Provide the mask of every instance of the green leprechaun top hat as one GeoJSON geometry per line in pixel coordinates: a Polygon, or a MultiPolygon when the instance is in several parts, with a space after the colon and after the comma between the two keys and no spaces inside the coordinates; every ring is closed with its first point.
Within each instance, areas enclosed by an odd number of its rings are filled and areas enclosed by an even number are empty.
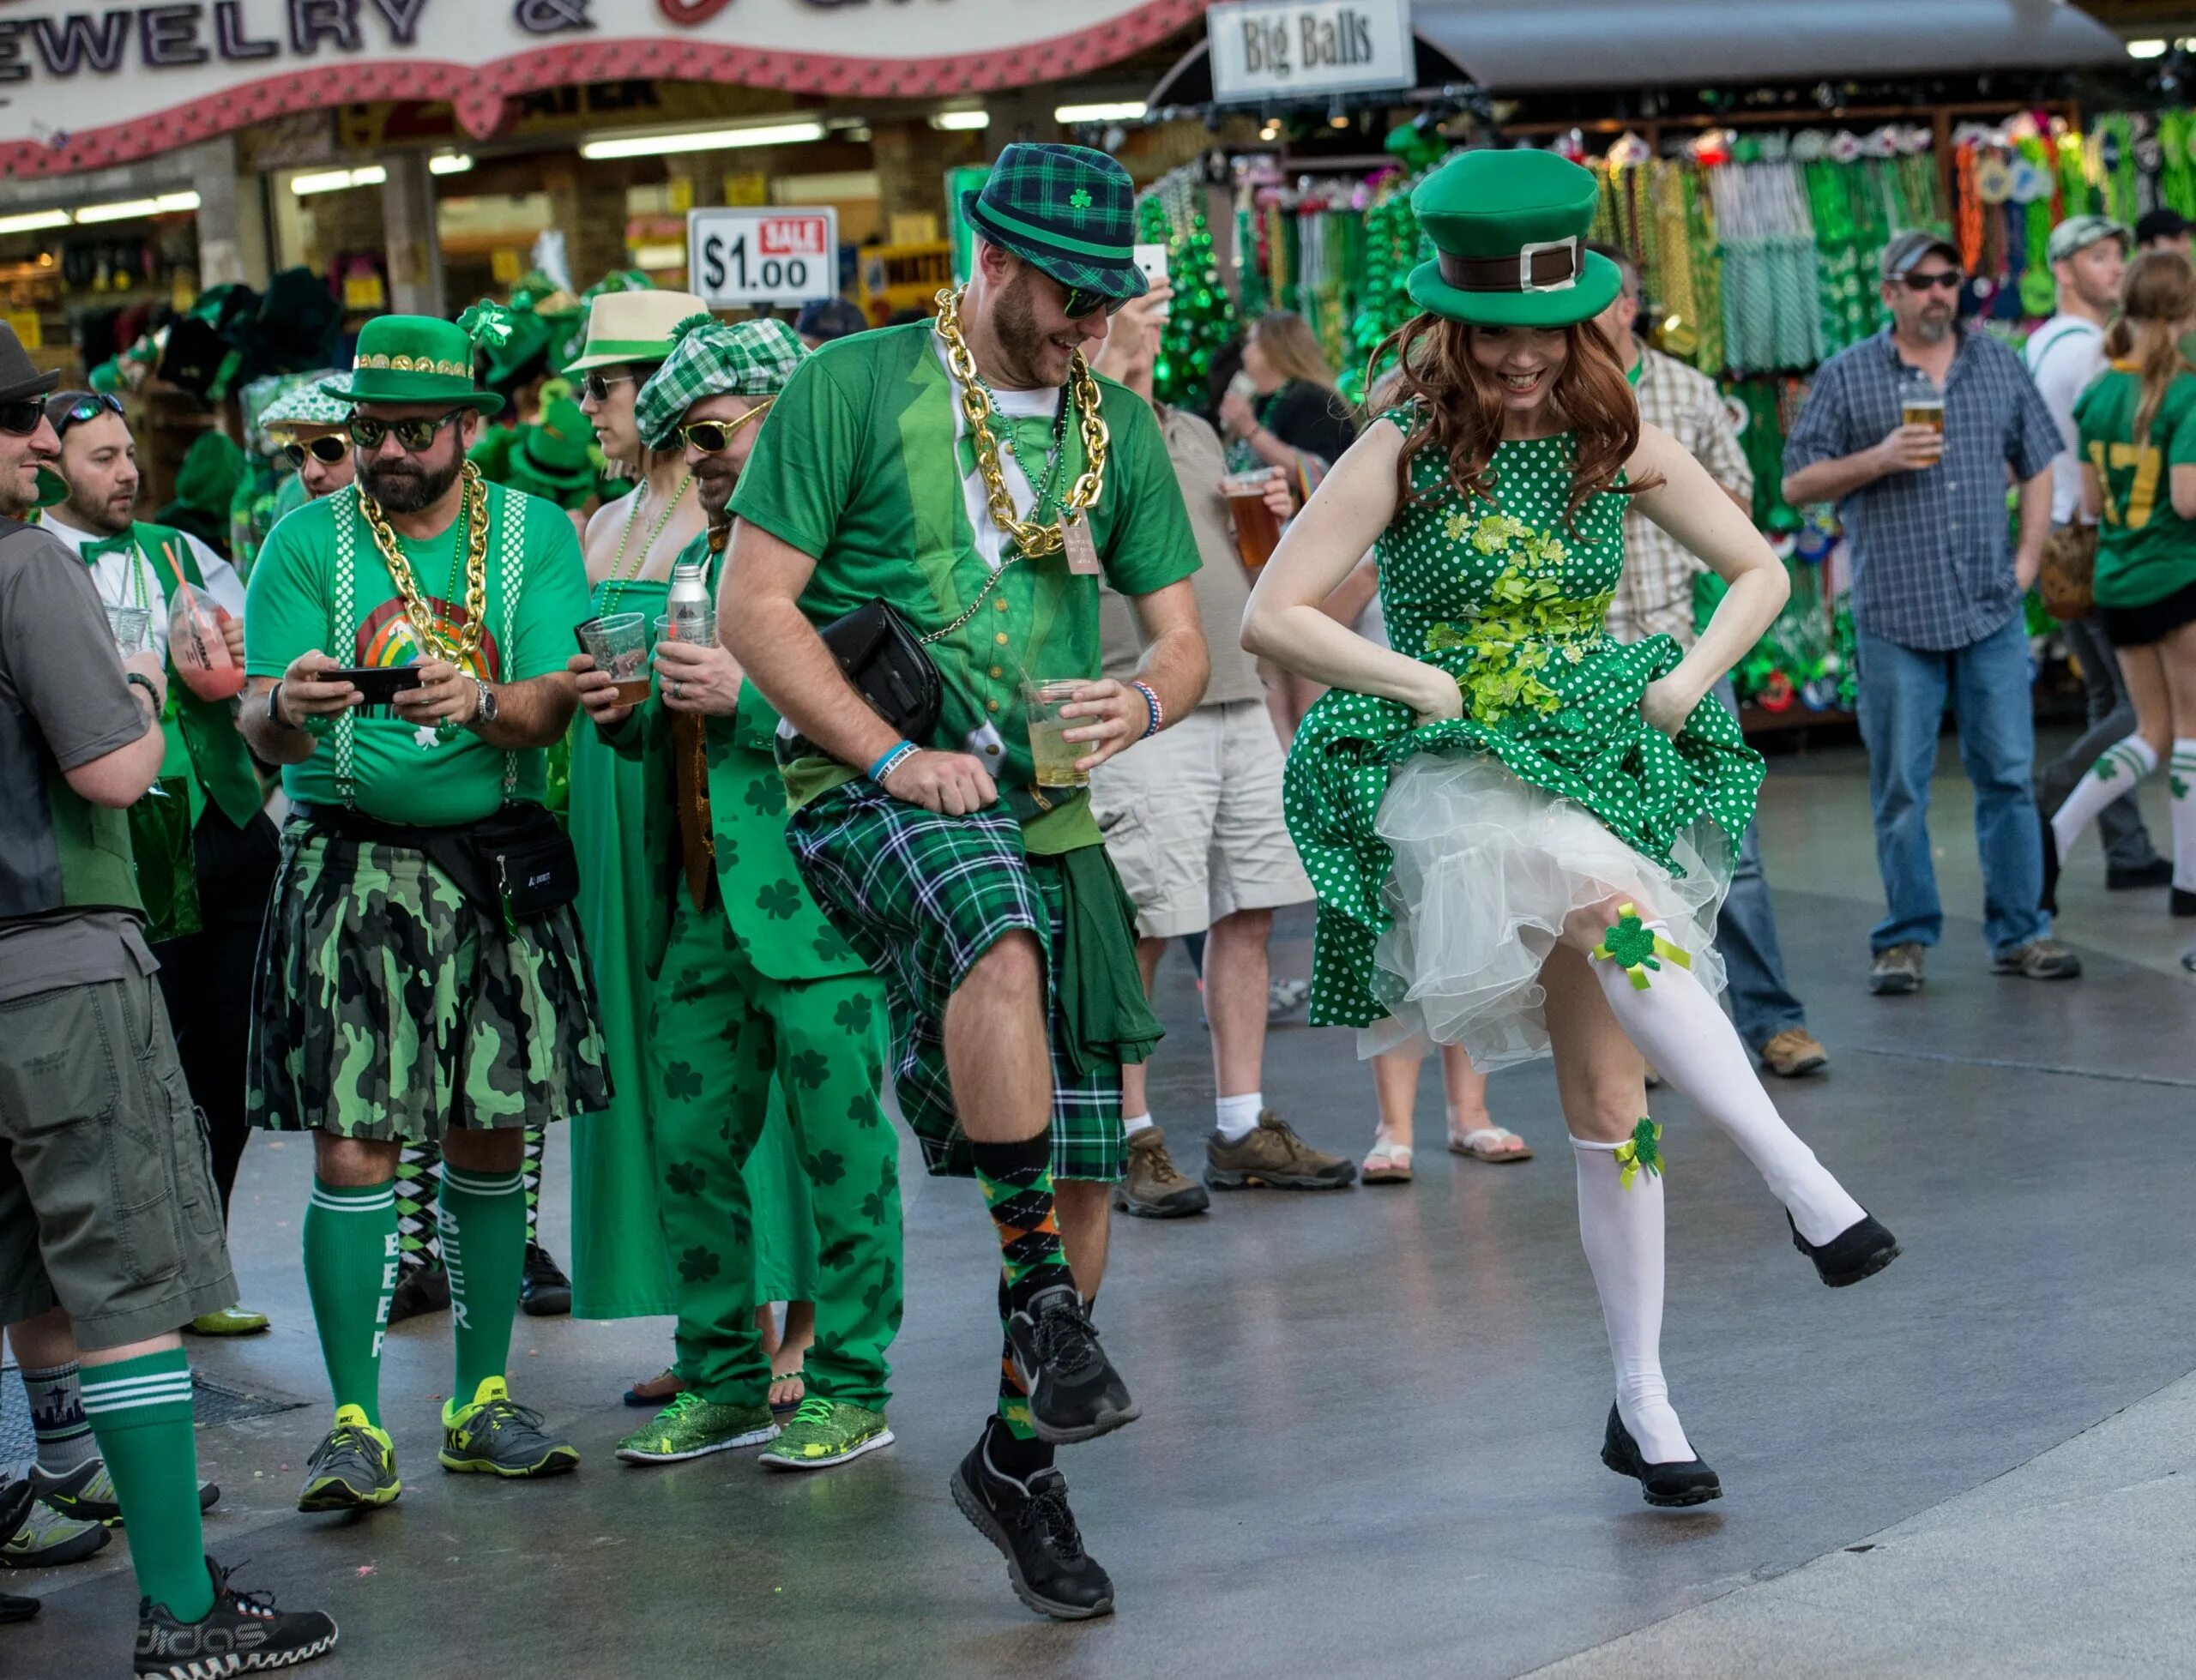
{"type": "Polygon", "coordinates": [[[1556,328],[1590,319],[1608,306],[1620,291],[1621,277],[1614,263],[1582,246],[1594,219],[1598,188],[1590,172],[1552,153],[1529,149],[1480,149],[1462,154],[1427,178],[1411,194],[1412,208],[1436,250],[1435,259],[1413,269],[1407,289],[1419,307],[1451,320],[1492,327],[1556,328]]]}
{"type": "Polygon", "coordinates": [[[1147,281],[1133,260],[1136,225],[1133,184],[1125,169],[1107,154],[1087,148],[1050,143],[1016,142],[1005,147],[981,190],[962,195],[961,211],[978,237],[1030,262],[1063,285],[1122,301],[1139,297],[1147,290],[1147,281]]]}
{"type": "Polygon", "coordinates": [[[546,404],[536,424],[522,428],[514,454],[517,463],[536,478],[560,490],[591,490],[597,477],[592,452],[593,426],[577,404],[565,398],[546,404]]]}
{"type": "Polygon", "coordinates": [[[471,405],[486,417],[498,413],[505,405],[503,396],[476,388],[474,374],[474,340],[458,324],[428,316],[389,315],[371,319],[360,332],[347,385],[330,381],[325,388],[338,400],[356,404],[427,404],[471,405]]]}

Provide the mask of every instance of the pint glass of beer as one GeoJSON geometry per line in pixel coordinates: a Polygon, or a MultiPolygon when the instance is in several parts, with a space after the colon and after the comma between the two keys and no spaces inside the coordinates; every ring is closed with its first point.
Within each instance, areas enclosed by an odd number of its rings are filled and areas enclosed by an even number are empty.
{"type": "Polygon", "coordinates": [[[1940,440],[1937,458],[1941,459],[1941,441],[1945,427],[1946,401],[1941,391],[1928,383],[1909,386],[1903,394],[1902,402],[1902,424],[1908,426],[1928,426],[1937,433],[1940,440]]]}
{"type": "Polygon", "coordinates": [[[1222,479],[1222,486],[1234,525],[1240,557],[1247,573],[1255,577],[1274,552],[1280,537],[1279,521],[1265,499],[1265,488],[1275,469],[1267,469],[1228,474],[1222,479]]]}

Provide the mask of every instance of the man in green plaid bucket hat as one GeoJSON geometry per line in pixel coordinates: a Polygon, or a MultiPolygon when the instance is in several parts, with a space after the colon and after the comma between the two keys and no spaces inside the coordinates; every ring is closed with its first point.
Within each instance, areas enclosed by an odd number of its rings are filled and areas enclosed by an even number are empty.
{"type": "MultiPolygon", "coordinates": [[[[582,703],[615,751],[642,764],[646,804],[637,834],[616,834],[604,868],[623,876],[643,858],[651,909],[636,942],[650,984],[644,1057],[648,1129],[661,1174],[655,1208],[675,1280],[678,1371],[687,1388],[618,1449],[628,1463],[664,1463],[767,1442],[759,1462],[773,1469],[825,1469],[890,1443],[885,1353],[901,1322],[902,1261],[896,1146],[882,1106],[886,1001],[880,984],[815,906],[785,838],[785,795],[773,748],[778,718],[715,640],[659,641],[655,688],[638,708],[618,703],[614,679],[583,654],[573,659],[582,703]],[[785,1341],[774,1359],[759,1331],[757,1309],[787,1303],[785,1341]],[[781,1432],[772,1417],[773,1390],[799,1404],[781,1432]]],[[[703,315],[683,325],[668,357],[638,394],[636,418],[650,449],[680,448],[710,523],[679,556],[715,584],[730,524],[727,506],[765,414],[805,351],[784,321],[720,323],[703,315]]],[[[614,978],[632,966],[597,940],[597,972],[614,978]]]]}
{"type": "Polygon", "coordinates": [[[785,384],[733,495],[733,548],[718,600],[722,638],[785,720],[778,732],[794,853],[824,916],[885,983],[897,1098],[932,1171],[978,1178],[996,1229],[1004,1346],[994,1412],[949,1484],[958,1507],[1005,1555],[1017,1594],[1041,1614],[1072,1620],[1110,1612],[1112,1582],[1082,1548],[1053,1448],[1106,1434],[1137,1413],[1089,1316],[1104,1268],[1108,1191],[1125,1167],[1119,1065],[1145,1060],[1160,1034],[1135,965],[1133,913],[1107,855],[1086,794],[1089,769],[1196,705],[1209,667],[1190,581],[1199,558],[1162,436],[1149,406],[1087,367],[1112,309],[1144,289],[1132,256],[1132,187],[1119,163],[1083,148],[1013,144],[965,208],[978,240],[968,285],[938,296],[939,318],[839,340],[815,351],[785,384]],[[847,682],[817,630],[883,603],[941,677],[938,715],[888,722],[847,682]],[[1134,603],[1148,650],[1134,682],[1101,680],[1098,578],[1134,603]],[[1041,770],[1031,742],[1033,716],[1051,751],[1041,770]]]}
{"type": "Polygon", "coordinates": [[[268,533],[248,588],[243,729],[260,759],[281,766],[291,808],[254,981],[248,1105],[261,1127],[314,1133],[316,1173],[304,1224],[305,1268],[336,1413],[308,1466],[301,1510],[359,1510],[389,1504],[401,1488],[379,1406],[379,1361],[401,1252],[395,1180],[403,1146],[439,1143],[444,1162],[437,1219],[451,1292],[456,1381],[442,1413],[441,1463],[448,1471],[524,1478],[573,1469],[578,1454],[509,1395],[505,1370],[527,1243],[524,1131],[606,1102],[608,1088],[590,978],[570,900],[576,864],[546,805],[546,748],[564,732],[576,702],[565,658],[573,626],[586,616],[585,574],[571,521],[552,503],[486,483],[464,453],[502,398],[474,384],[475,335],[492,340],[499,324],[493,306],[468,310],[462,324],[404,315],[377,317],[362,330],[348,380],[329,393],[350,405],[356,481],[297,510],[268,533]]]}

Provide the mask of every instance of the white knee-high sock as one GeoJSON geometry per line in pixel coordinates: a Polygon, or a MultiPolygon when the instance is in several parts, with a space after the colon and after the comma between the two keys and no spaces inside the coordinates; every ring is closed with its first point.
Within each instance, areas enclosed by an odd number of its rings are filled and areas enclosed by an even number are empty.
{"type": "Polygon", "coordinates": [[[2196,739],[2179,738],[2173,743],[2169,774],[2175,859],[2174,886],[2183,892],[2196,892],[2196,739]]]}
{"type": "Polygon", "coordinates": [[[2107,748],[2072,790],[2050,820],[2060,858],[2065,858],[2081,834],[2102,810],[2157,768],[2157,754],[2140,736],[2132,734],[2107,748]]]}
{"type": "MultiPolygon", "coordinates": [[[[1815,1245],[1825,1243],[1866,1216],[1864,1211],[1781,1119],[1729,1019],[1688,969],[1673,957],[1655,955],[1660,967],[1650,968],[1628,943],[1621,940],[1609,956],[1596,955],[1590,963],[1619,1023],[1632,1043],[1676,1089],[1734,1140],[1789,1212],[1801,1235],[1815,1245]]],[[[1667,936],[1666,925],[1649,922],[1643,932],[1667,936]]],[[[1635,942],[1643,936],[1636,926],[1629,930],[1635,942]]]]}
{"type": "Polygon", "coordinates": [[[1649,1463],[1686,1462],[1696,1457],[1669,1400],[1658,1352],[1664,1293],[1664,1195],[1660,1172],[1642,1169],[1625,1188],[1613,1146],[1573,1139],[1581,1238],[1602,1304],[1615,1371],[1618,1412],[1649,1463]]]}

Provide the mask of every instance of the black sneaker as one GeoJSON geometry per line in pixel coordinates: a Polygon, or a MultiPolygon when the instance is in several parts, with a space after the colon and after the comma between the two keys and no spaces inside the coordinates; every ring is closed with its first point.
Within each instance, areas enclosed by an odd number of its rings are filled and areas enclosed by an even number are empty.
{"type": "Polygon", "coordinates": [[[1104,1569],[1085,1552],[1067,1497],[1065,1480],[1055,1468],[1045,1468],[1023,1483],[994,1468],[986,1451],[988,1430],[958,1466],[948,1485],[956,1507],[1006,1557],[1013,1591],[1026,1605],[1043,1615],[1062,1620],[1088,1619],[1113,1612],[1113,1586],[1104,1569]]]}
{"type": "Polygon", "coordinates": [[[528,1243],[519,1296],[522,1310],[532,1316],[566,1316],[571,1311],[571,1284],[548,1251],[538,1243],[528,1243]]]}
{"type": "Polygon", "coordinates": [[[2153,888],[2171,885],[2175,867],[2170,858],[2155,858],[2143,865],[2109,866],[2106,882],[2108,891],[2117,892],[2153,888]]]}
{"type": "Polygon", "coordinates": [[[205,1562],[214,1588],[214,1604],[206,1616],[195,1623],[181,1623],[164,1607],[141,1599],[134,1669],[136,1677],[163,1677],[165,1680],[204,1680],[250,1671],[288,1667],[321,1657],[335,1647],[339,1632],[332,1618],[319,1611],[279,1611],[270,1595],[247,1593],[230,1587],[227,1575],[209,1556],[205,1562]]]}
{"type": "MultiPolygon", "coordinates": [[[[0,1527],[11,1533],[22,1525],[36,1502],[36,1496],[27,1480],[10,1484],[0,1490],[0,1527]]],[[[0,1593],[0,1624],[27,1621],[37,1614],[40,1605],[39,1599],[0,1593]]]]}
{"type": "Polygon", "coordinates": [[[27,1621],[36,1616],[40,1607],[40,1599],[0,1593],[0,1625],[27,1621]]]}
{"type": "Polygon", "coordinates": [[[1006,1334],[1013,1348],[1017,1374],[1028,1394],[1032,1429],[1039,1438],[1053,1444],[1070,1444],[1094,1439],[1136,1419],[1140,1412],[1098,1344],[1098,1335],[1074,1286],[1061,1283],[1041,1291],[1008,1320],[1006,1334]]]}
{"type": "Polygon", "coordinates": [[[451,1289],[447,1272],[439,1265],[423,1265],[404,1268],[392,1297],[387,1321],[391,1326],[414,1317],[448,1311],[451,1304],[451,1289]]]}

